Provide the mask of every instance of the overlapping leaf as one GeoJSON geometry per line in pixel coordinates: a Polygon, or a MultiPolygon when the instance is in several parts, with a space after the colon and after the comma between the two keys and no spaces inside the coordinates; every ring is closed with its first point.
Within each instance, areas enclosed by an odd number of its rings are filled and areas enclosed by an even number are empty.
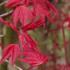
{"type": "Polygon", "coordinates": [[[9,45],[5,48],[4,48],[2,57],[0,61],[0,63],[2,63],[6,60],[9,59],[11,64],[14,64],[17,58],[19,57],[20,53],[20,49],[18,45],[16,44],[11,44],[9,45]]]}
{"type": "Polygon", "coordinates": [[[24,26],[28,24],[28,20],[31,20],[33,16],[32,15],[31,9],[30,11],[29,8],[23,5],[22,6],[18,6],[14,11],[12,15],[12,20],[14,25],[17,26],[18,22],[19,23],[22,25],[20,26],[24,26]]]}
{"type": "Polygon", "coordinates": [[[6,7],[11,8],[15,7],[20,4],[21,0],[8,0],[6,4],[5,5],[6,7]]]}
{"type": "Polygon", "coordinates": [[[19,35],[19,40],[21,43],[23,47],[23,50],[27,48],[28,49],[29,48],[33,48],[37,50],[36,46],[37,48],[37,44],[36,41],[33,40],[27,33],[28,32],[25,32],[19,35]],[[27,46],[27,47],[26,48],[26,46],[27,46]]]}
{"type": "Polygon", "coordinates": [[[41,53],[40,53],[39,49],[38,49],[36,44],[35,41],[33,41],[31,37],[25,32],[25,33],[19,36],[20,42],[22,43],[23,49],[23,54],[24,58],[22,59],[21,57],[20,61],[25,62],[33,66],[36,66],[41,64],[45,62],[47,62],[48,58],[49,57],[45,56],[41,53]]]}
{"type": "MultiPolygon", "coordinates": [[[[21,52],[24,53],[21,55],[25,57],[24,58],[20,58],[20,61],[25,62],[31,65],[32,66],[36,66],[41,64],[47,61],[48,59],[48,57],[42,54],[37,47],[37,45],[35,41],[28,35],[27,31],[29,30],[33,30],[41,26],[42,24],[44,27],[45,22],[45,18],[46,16],[48,20],[52,22],[53,22],[50,11],[52,11],[54,14],[55,15],[57,16],[58,14],[58,12],[54,5],[51,5],[53,4],[49,1],[51,0],[10,0],[6,3],[6,7],[13,9],[12,15],[11,18],[11,23],[7,22],[9,21],[4,21],[4,20],[0,18],[0,22],[1,22],[8,26],[14,30],[18,33],[19,45],[17,44],[11,44],[6,47],[3,51],[3,56],[1,60],[1,64],[2,63],[7,59],[9,59],[12,64],[15,63],[16,59],[17,59],[21,52]],[[19,49],[23,49],[23,51],[19,51],[21,50],[19,49]],[[20,48],[19,47],[20,45],[20,48]]],[[[54,0],[57,1],[59,0],[54,0]]]]}
{"type": "Polygon", "coordinates": [[[30,64],[32,66],[37,66],[44,63],[48,61],[48,57],[43,55],[43,54],[31,48],[31,49],[26,50],[28,49],[24,50],[23,54],[24,56],[24,58],[21,58],[20,61],[30,64]]]}
{"type": "Polygon", "coordinates": [[[0,18],[0,22],[14,30],[14,31],[18,32],[17,28],[13,25],[13,23],[7,21],[2,18],[0,18]]]}

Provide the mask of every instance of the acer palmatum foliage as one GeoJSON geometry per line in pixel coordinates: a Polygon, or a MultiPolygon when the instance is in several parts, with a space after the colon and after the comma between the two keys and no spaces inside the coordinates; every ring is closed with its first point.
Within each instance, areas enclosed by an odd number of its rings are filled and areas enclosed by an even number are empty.
{"type": "Polygon", "coordinates": [[[6,60],[9,59],[12,64],[14,64],[16,60],[20,55],[20,49],[18,44],[11,44],[7,46],[3,51],[3,56],[0,62],[1,63],[2,63],[6,60]]]}
{"type": "Polygon", "coordinates": [[[53,46],[57,48],[58,48],[57,36],[56,31],[60,30],[61,29],[63,34],[64,40],[65,45],[66,45],[64,33],[64,22],[69,22],[69,24],[67,26],[69,29],[70,25],[70,18],[67,14],[65,15],[66,14],[62,12],[61,11],[62,15],[64,18],[65,19],[61,18],[59,17],[61,17],[59,13],[61,12],[58,10],[58,8],[57,10],[55,6],[58,2],[58,0],[54,0],[54,5],[52,4],[50,0],[8,0],[6,4],[5,5],[6,8],[13,10],[13,11],[10,15],[11,18],[9,19],[10,21],[5,20],[2,18],[0,18],[0,22],[14,30],[17,33],[18,37],[18,44],[9,44],[3,51],[3,55],[1,60],[0,63],[2,63],[7,59],[9,59],[12,64],[14,64],[17,58],[20,61],[25,62],[31,65],[32,66],[37,66],[41,64],[43,64],[43,63],[48,61],[48,56],[41,53],[38,48],[37,46],[37,42],[32,39],[28,33],[29,30],[36,30],[34,29],[41,27],[39,26],[47,27],[46,24],[46,23],[48,20],[50,23],[48,24],[52,24],[51,23],[55,25],[57,27],[54,29],[50,29],[46,28],[47,30],[47,31],[55,33],[52,35],[54,35],[54,39],[53,46]],[[56,22],[59,20],[60,19],[60,22],[56,22]],[[66,16],[68,18],[65,18],[66,16]],[[46,17],[47,19],[47,20],[46,22],[46,17]]]}

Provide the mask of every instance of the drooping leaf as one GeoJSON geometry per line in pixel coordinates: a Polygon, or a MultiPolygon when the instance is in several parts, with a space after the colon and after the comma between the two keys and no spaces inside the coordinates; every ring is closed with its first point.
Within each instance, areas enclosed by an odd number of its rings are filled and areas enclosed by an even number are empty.
{"type": "Polygon", "coordinates": [[[4,48],[2,57],[0,61],[0,63],[2,63],[6,60],[9,59],[12,65],[13,64],[14,64],[16,60],[20,54],[20,49],[18,45],[16,44],[11,44],[9,45],[5,48],[4,48]]]}

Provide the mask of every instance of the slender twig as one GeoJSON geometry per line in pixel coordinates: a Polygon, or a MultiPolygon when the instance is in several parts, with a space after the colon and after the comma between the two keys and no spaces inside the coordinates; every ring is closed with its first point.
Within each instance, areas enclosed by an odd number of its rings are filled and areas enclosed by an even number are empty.
{"type": "MultiPolygon", "coordinates": [[[[10,11],[0,15],[0,17],[4,17],[7,16],[13,12],[13,10],[10,10],[10,11]]],[[[3,1],[5,2],[0,3],[0,6],[2,6],[8,1],[3,1]]]]}
{"type": "MultiPolygon", "coordinates": [[[[19,70],[23,70],[23,69],[14,64],[14,67],[18,69],[19,70]]],[[[10,61],[6,60],[7,63],[10,63],[8,62],[10,61]]]]}
{"type": "Polygon", "coordinates": [[[0,6],[2,6],[8,1],[3,1],[5,2],[0,3],[0,6]]]}
{"type": "Polygon", "coordinates": [[[0,17],[5,17],[9,15],[14,11],[12,10],[10,10],[10,11],[0,15],[0,17]]]}
{"type": "Polygon", "coordinates": [[[4,35],[0,35],[0,38],[4,37],[4,35]]]}

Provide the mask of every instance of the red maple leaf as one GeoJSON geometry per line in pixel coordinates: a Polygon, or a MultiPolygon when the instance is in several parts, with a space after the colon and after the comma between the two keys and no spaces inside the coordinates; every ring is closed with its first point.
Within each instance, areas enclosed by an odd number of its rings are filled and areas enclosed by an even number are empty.
{"type": "Polygon", "coordinates": [[[17,28],[13,25],[13,23],[7,21],[2,18],[0,18],[0,22],[9,27],[18,33],[18,32],[17,28]]]}
{"type": "Polygon", "coordinates": [[[6,60],[9,59],[11,64],[14,64],[17,58],[19,57],[20,53],[20,49],[18,45],[16,44],[11,44],[9,45],[5,48],[4,48],[2,57],[0,61],[0,63],[2,63],[6,60]]]}
{"type": "Polygon", "coordinates": [[[33,30],[40,27],[41,26],[45,26],[45,20],[44,22],[41,18],[41,20],[39,20],[35,22],[33,22],[29,24],[22,28],[23,31],[33,30]]]}
{"type": "Polygon", "coordinates": [[[16,8],[13,13],[12,16],[12,21],[15,26],[17,26],[18,22],[19,23],[22,25],[20,26],[24,26],[28,24],[29,22],[27,21],[32,20],[33,15],[32,14],[31,10],[27,7],[23,5],[20,6],[16,7],[16,8]]]}
{"type": "MultiPolygon", "coordinates": [[[[37,4],[33,10],[34,16],[35,17],[34,20],[35,21],[33,21],[29,24],[23,27],[23,29],[24,31],[31,30],[35,29],[41,26],[41,25],[45,26],[45,18],[46,16],[48,20],[52,23],[54,22],[54,19],[52,18],[50,12],[49,14],[49,9],[42,6],[43,5],[38,4],[38,6],[37,4]],[[38,17],[39,17],[39,18],[38,19],[38,17]]],[[[53,7],[51,3],[50,6],[49,6],[51,10],[53,10],[54,13],[58,14],[57,11],[54,6],[53,7]]]]}
{"type": "Polygon", "coordinates": [[[37,42],[30,37],[27,33],[28,32],[23,32],[25,33],[19,34],[19,40],[21,43],[23,47],[23,50],[27,48],[28,49],[29,48],[33,48],[37,50],[39,50],[35,47],[37,46],[37,42]]]}
{"type": "MultiPolygon", "coordinates": [[[[10,24],[8,21],[4,21],[4,20],[0,18],[0,22],[4,23],[5,24],[17,32],[18,32],[18,37],[19,39],[20,44],[23,50],[22,53],[23,51],[23,55],[21,55],[25,57],[23,58],[21,58],[20,61],[25,62],[31,65],[32,66],[36,66],[41,64],[47,61],[48,59],[48,57],[40,53],[39,48],[38,50],[37,45],[35,41],[28,35],[26,31],[35,29],[36,28],[37,28],[42,25],[44,26],[45,21],[45,17],[47,17],[48,20],[52,22],[54,20],[52,20],[50,11],[51,11],[56,15],[58,15],[58,12],[54,5],[52,5],[52,3],[48,0],[41,0],[43,1],[39,0],[10,0],[6,3],[6,7],[11,8],[13,8],[12,18],[12,22],[10,24]],[[20,28],[19,31],[18,31],[18,27],[20,28]],[[22,31],[24,32],[19,32],[22,31]],[[21,26],[18,26],[19,25],[21,26]]],[[[19,44],[10,44],[10,45],[6,47],[3,51],[3,56],[1,60],[1,64],[2,63],[7,59],[9,59],[12,64],[16,61],[17,58],[20,54],[20,49],[18,45],[19,44]]]]}
{"type": "Polygon", "coordinates": [[[25,32],[25,33],[19,36],[20,42],[22,43],[23,49],[23,54],[24,58],[20,58],[19,60],[26,63],[30,64],[32,66],[36,66],[42,64],[48,60],[48,57],[42,54],[37,47],[36,42],[35,44],[35,40],[34,42],[31,37],[25,32]]]}
{"type": "Polygon", "coordinates": [[[26,63],[30,64],[32,66],[37,66],[44,63],[48,61],[48,57],[41,53],[31,48],[29,49],[30,48],[26,49],[25,49],[23,53],[24,57],[25,58],[20,58],[19,60],[26,63]]]}
{"type": "Polygon", "coordinates": [[[6,7],[11,8],[15,7],[20,4],[21,0],[8,0],[6,4],[5,5],[6,7]]]}
{"type": "MultiPolygon", "coordinates": [[[[50,1],[51,0],[41,0],[43,1],[39,0],[32,0],[33,4],[33,5],[38,6],[36,5],[40,5],[45,9],[43,10],[47,10],[47,8],[49,12],[49,10],[53,11],[54,14],[58,15],[58,11],[55,7],[50,1]]],[[[55,1],[56,3],[56,0],[55,1]]],[[[59,0],[57,0],[57,1],[58,1],[59,0]]]]}
{"type": "Polygon", "coordinates": [[[19,5],[29,5],[31,1],[29,0],[8,0],[8,1],[5,5],[5,7],[12,8],[17,7],[19,5]]]}
{"type": "Polygon", "coordinates": [[[46,5],[47,3],[47,8],[51,10],[52,12],[53,14],[54,12],[54,15],[58,16],[58,9],[51,3],[47,0],[46,5]]]}
{"type": "Polygon", "coordinates": [[[13,13],[12,13],[12,23],[13,23],[13,25],[15,25],[16,28],[18,23],[19,23],[19,26],[21,24],[21,27],[23,27],[24,30],[26,30],[27,27],[27,31],[29,28],[32,29],[33,26],[35,28],[39,27],[39,25],[44,25],[45,17],[47,17],[47,19],[52,22],[53,22],[53,20],[52,17],[50,16],[51,14],[48,12],[53,11],[53,12],[55,15],[58,15],[58,12],[57,9],[55,8],[55,6],[52,5],[49,0],[42,0],[41,2],[40,0],[32,0],[31,2],[30,0],[11,0],[11,1],[10,0],[7,2],[7,4],[6,4],[8,7],[15,6],[13,13]],[[37,25],[35,21],[37,17],[41,17],[38,19],[38,21],[41,19],[43,22],[40,21],[40,22],[39,21],[37,25]],[[29,7],[32,6],[32,10],[29,7]],[[30,2],[32,3],[34,3],[30,5],[30,2]],[[31,23],[35,23],[35,24],[31,24],[31,23]],[[17,4],[20,4],[20,5],[17,5],[17,4]],[[29,4],[28,6],[26,4],[29,4]],[[28,25],[26,26],[26,25],[28,25]],[[34,15],[33,15],[34,14],[34,15]],[[31,22],[31,23],[30,23],[31,22]],[[30,27],[31,27],[31,28],[30,27]],[[25,28],[25,29],[24,28],[25,28]]]}

